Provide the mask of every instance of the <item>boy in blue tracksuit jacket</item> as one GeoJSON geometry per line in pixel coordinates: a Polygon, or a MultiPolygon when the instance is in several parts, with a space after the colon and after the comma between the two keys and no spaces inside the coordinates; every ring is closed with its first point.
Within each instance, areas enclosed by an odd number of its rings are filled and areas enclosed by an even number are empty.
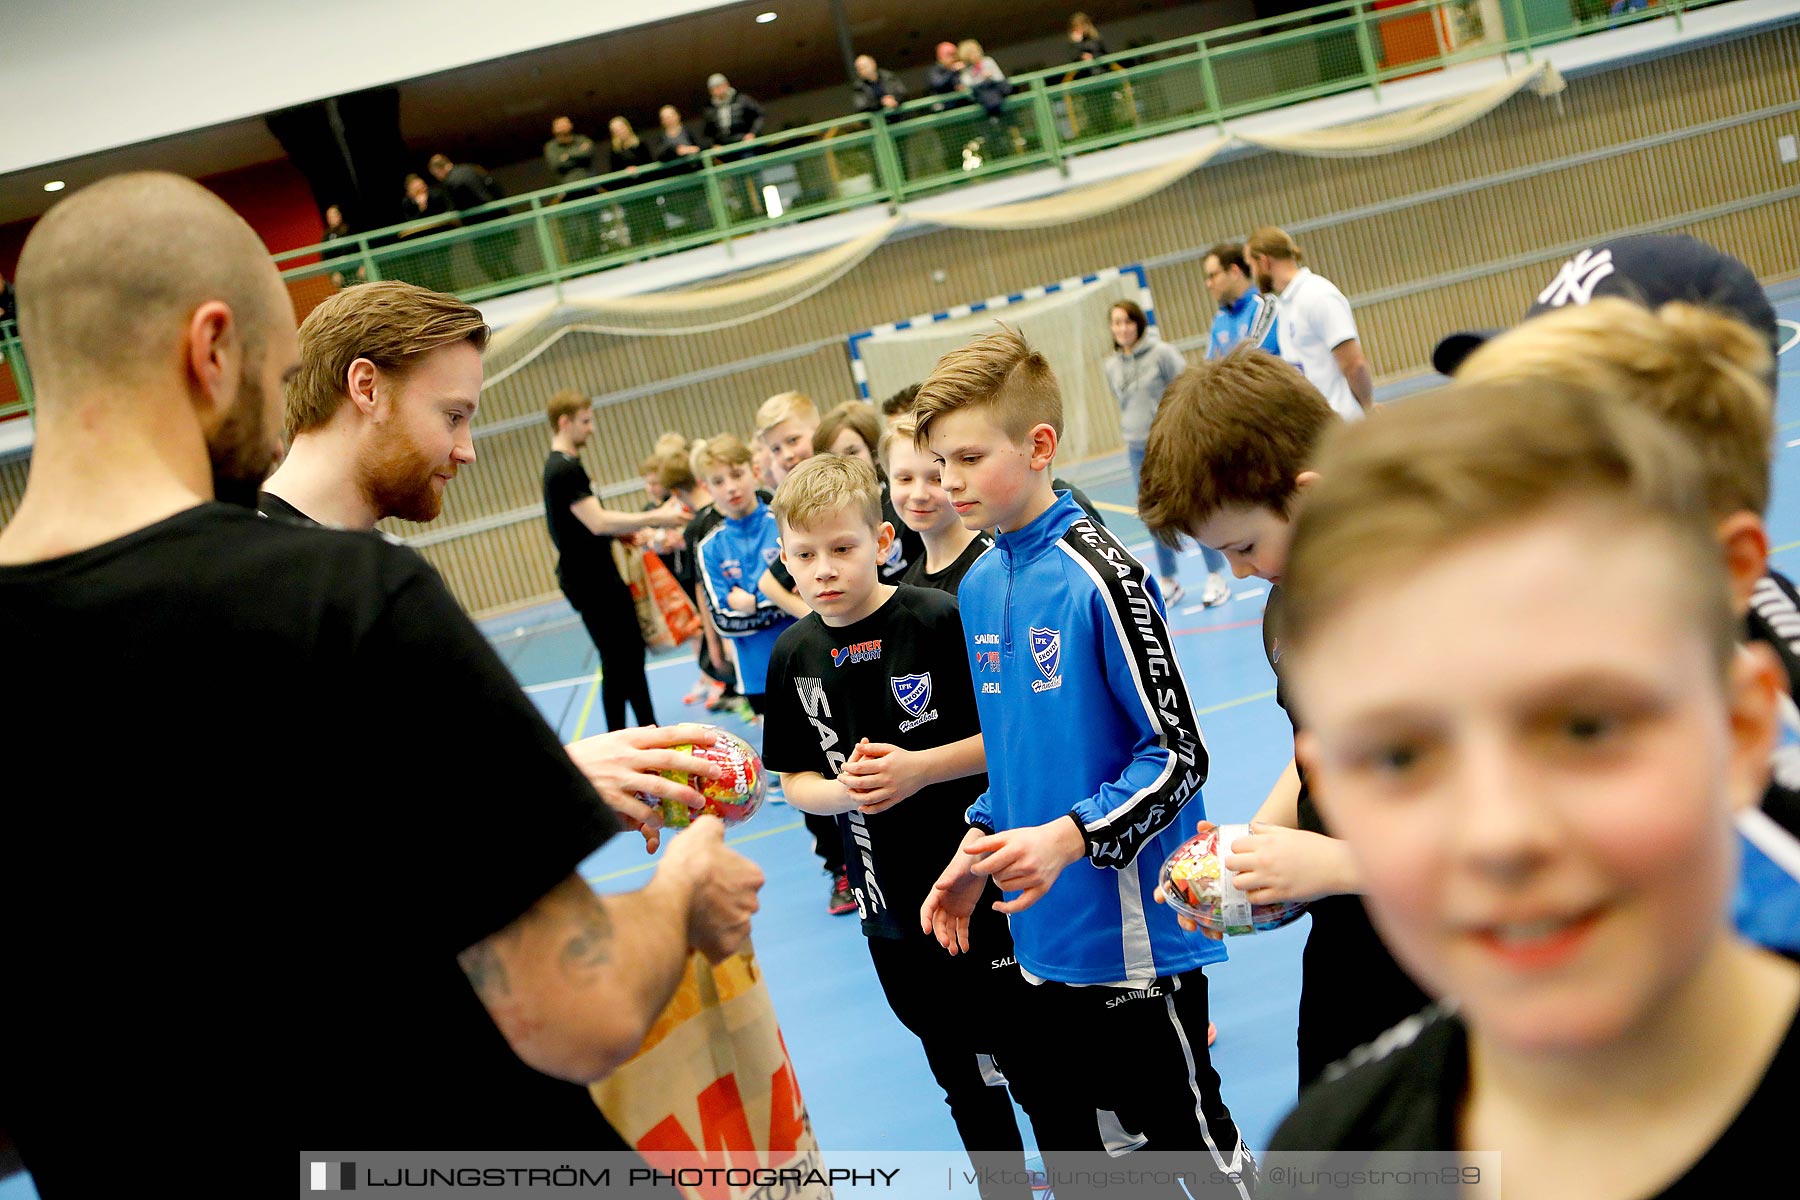
{"type": "Polygon", "coordinates": [[[795,621],[764,595],[757,582],[779,555],[779,530],[773,514],[757,495],[751,452],[741,439],[727,433],[711,440],[696,454],[694,464],[714,497],[721,520],[700,539],[695,553],[711,617],[722,637],[732,639],[738,659],[739,685],[755,712],[762,713],[769,660],[776,640],[795,621]]]}
{"type": "Polygon", "coordinates": [[[1222,944],[1181,932],[1171,911],[1152,902],[1159,867],[1197,817],[1208,757],[1175,654],[1155,580],[1139,561],[1050,482],[1063,406],[1048,362],[1006,327],[942,358],[921,388],[913,413],[920,442],[942,466],[942,486],[967,527],[996,530],[995,547],[972,566],[958,593],[987,755],[989,788],[967,812],[971,830],[922,910],[921,921],[950,952],[982,952],[968,943],[968,917],[988,875],[1004,891],[1019,965],[1032,982],[1030,1011],[1004,1016],[1040,1028],[1046,1047],[1077,1037],[1106,1051],[1068,1055],[1070,1085],[1093,1097],[1095,1129],[1061,1131],[1056,1148],[1195,1152],[1216,1194],[1245,1196],[1255,1166],[1223,1101],[1206,1049],[1207,1001],[1202,964],[1226,958],[1222,944]]]}

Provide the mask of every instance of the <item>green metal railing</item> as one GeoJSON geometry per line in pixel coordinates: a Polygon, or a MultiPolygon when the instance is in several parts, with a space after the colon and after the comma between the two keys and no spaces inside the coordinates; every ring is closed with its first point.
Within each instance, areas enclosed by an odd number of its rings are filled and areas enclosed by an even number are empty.
{"type": "MultiPolygon", "coordinates": [[[[1011,78],[1014,91],[995,116],[963,97],[920,97],[882,115],[848,117],[763,136],[752,145],[710,149],[687,163],[605,175],[570,187],[560,185],[444,217],[381,229],[274,256],[302,312],[338,288],[362,280],[401,279],[477,300],[563,281],[643,259],[712,244],[732,253],[733,240],[768,228],[866,206],[889,205],[1033,168],[1054,167],[1067,174],[1072,156],[1308,101],[1365,89],[1379,97],[1383,83],[1505,53],[1530,57],[1536,47],[1647,20],[1662,19],[1730,0],[1663,0],[1640,12],[1609,16],[1610,0],[1499,0],[1500,28],[1486,28],[1476,0],[1415,0],[1384,8],[1369,0],[1338,0],[1302,12],[1255,21],[1011,78]]],[[[31,385],[13,329],[0,323],[0,346],[11,380],[0,374],[0,420],[31,410],[31,385]]]]}

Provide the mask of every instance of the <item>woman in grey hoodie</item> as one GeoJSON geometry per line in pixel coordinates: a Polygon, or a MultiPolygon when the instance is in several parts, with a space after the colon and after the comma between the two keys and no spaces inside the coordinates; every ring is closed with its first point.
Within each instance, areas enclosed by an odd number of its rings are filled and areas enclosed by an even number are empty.
{"type": "MultiPolygon", "coordinates": [[[[1121,425],[1134,484],[1137,488],[1148,432],[1167,385],[1188,366],[1180,351],[1161,341],[1156,330],[1147,328],[1147,318],[1141,307],[1127,300],[1114,305],[1108,314],[1115,352],[1104,364],[1105,376],[1121,408],[1121,425]]],[[[1215,549],[1200,547],[1209,576],[1201,600],[1208,608],[1225,602],[1230,596],[1229,584],[1224,576],[1225,560],[1215,549]]],[[[1177,576],[1177,562],[1174,550],[1157,541],[1155,551],[1165,604],[1171,606],[1179,602],[1185,594],[1177,576]]]]}

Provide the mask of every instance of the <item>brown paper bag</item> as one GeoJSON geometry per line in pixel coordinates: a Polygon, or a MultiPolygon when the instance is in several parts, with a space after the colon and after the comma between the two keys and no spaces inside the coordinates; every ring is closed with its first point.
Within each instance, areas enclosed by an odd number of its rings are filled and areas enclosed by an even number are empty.
{"type": "MultiPolygon", "coordinates": [[[[635,1056],[590,1090],[610,1123],[658,1171],[697,1167],[796,1170],[803,1176],[820,1175],[784,1192],[801,1200],[832,1200],[819,1149],[779,1027],[765,981],[749,947],[715,967],[697,953],[691,954],[682,981],[635,1056]]],[[[688,1200],[738,1200],[758,1188],[731,1185],[723,1171],[709,1172],[696,1184],[677,1178],[688,1200]]]]}

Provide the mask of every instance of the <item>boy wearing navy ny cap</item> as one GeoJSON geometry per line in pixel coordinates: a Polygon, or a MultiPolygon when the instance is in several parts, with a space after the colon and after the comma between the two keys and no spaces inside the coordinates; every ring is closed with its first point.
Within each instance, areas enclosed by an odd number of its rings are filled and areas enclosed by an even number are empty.
{"type": "MultiPolygon", "coordinates": [[[[1763,522],[1773,431],[1773,415],[1761,413],[1755,437],[1743,431],[1744,419],[1700,393],[1663,400],[1652,367],[1631,349],[1620,330],[1621,343],[1592,342],[1594,364],[1628,371],[1634,376],[1628,391],[1635,403],[1670,421],[1700,450],[1712,473],[1756,480],[1760,487],[1714,490],[1719,537],[1732,571],[1734,602],[1746,622],[1745,639],[1770,645],[1783,664],[1794,704],[1783,705],[1782,735],[1774,754],[1770,783],[1759,808],[1738,815],[1743,871],[1734,909],[1738,931],[1761,944],[1791,953],[1800,951],[1800,590],[1767,563],[1768,537],[1763,522]]],[[[1744,263],[1697,239],[1682,235],[1639,235],[1602,242],[1566,261],[1527,310],[1525,321],[1608,297],[1623,298],[1655,311],[1668,304],[1692,304],[1737,320],[1768,345],[1767,368],[1758,374],[1772,410],[1781,338],[1774,310],[1756,277],[1744,263]]],[[[1439,342],[1432,359],[1440,371],[1452,373],[1500,331],[1454,333],[1439,342]]],[[[1483,378],[1567,375],[1548,353],[1538,361],[1510,350],[1503,368],[1490,361],[1479,364],[1483,378]]],[[[1716,345],[1711,351],[1714,361],[1727,357],[1716,345]]]]}

